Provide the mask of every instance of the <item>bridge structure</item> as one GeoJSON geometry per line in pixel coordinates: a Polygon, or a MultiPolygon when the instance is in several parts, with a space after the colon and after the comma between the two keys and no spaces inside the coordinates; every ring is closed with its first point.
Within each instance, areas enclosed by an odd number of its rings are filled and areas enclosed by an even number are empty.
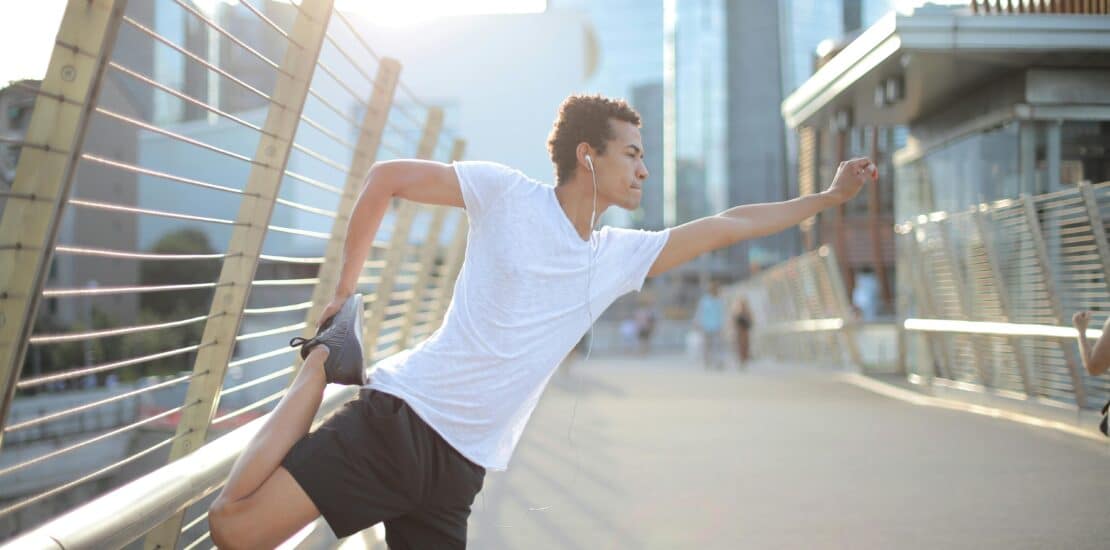
{"type": "MultiPolygon", "coordinates": [[[[337,279],[347,221],[370,165],[386,158],[462,159],[466,143],[445,115],[404,83],[402,62],[375,53],[372,37],[328,0],[302,0],[283,5],[242,0],[221,20],[183,0],[172,0],[193,26],[216,38],[219,48],[165,32],[144,2],[75,0],[68,2],[45,79],[15,83],[31,108],[26,133],[0,141],[20,152],[14,183],[4,192],[0,232],[0,534],[11,548],[211,548],[206,511],[237,457],[300,368],[299,354],[285,343],[293,336],[310,337],[337,279]],[[181,71],[167,75],[137,51],[176,57],[181,71]]],[[[1092,309],[1098,327],[1110,311],[1110,258],[1103,213],[1110,205],[1109,182],[979,205],[965,212],[937,212],[897,225],[899,322],[894,328],[898,362],[871,361],[873,341],[852,312],[831,246],[808,252],[725,289],[727,298],[753,305],[755,362],[721,371],[704,369],[696,358],[664,352],[643,356],[605,356],[564,366],[553,380],[509,473],[489,476],[471,520],[473,545],[484,548],[647,547],[1101,547],[1110,534],[1104,520],[1110,481],[1109,448],[1095,428],[1110,382],[1085,374],[1069,312],[1092,309]]],[[[464,256],[467,221],[462,211],[398,201],[390,207],[358,283],[366,299],[364,349],[367,365],[408,348],[434,332],[443,317],[464,256]]],[[[289,548],[382,547],[380,526],[338,541],[321,519],[286,543],[289,548]]],[[[317,422],[354,395],[354,388],[328,387],[317,422]]]]}

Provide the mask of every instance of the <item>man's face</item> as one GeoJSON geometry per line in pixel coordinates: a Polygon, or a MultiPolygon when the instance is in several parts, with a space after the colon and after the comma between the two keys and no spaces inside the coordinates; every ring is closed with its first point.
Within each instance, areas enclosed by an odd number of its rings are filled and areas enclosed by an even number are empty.
{"type": "Polygon", "coordinates": [[[632,123],[610,119],[610,125],[614,137],[606,143],[606,152],[595,159],[595,165],[599,195],[612,204],[630,211],[638,208],[642,198],[642,186],[648,175],[644,160],[642,139],[639,129],[632,123]]]}

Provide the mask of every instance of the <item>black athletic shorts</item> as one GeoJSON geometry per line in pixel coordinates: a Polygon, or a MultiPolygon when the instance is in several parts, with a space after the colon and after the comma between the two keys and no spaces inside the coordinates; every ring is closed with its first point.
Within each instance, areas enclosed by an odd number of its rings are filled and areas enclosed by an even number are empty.
{"type": "Polygon", "coordinates": [[[306,435],[294,445],[282,463],[314,503],[338,538],[342,538],[370,527],[384,521],[387,543],[392,550],[412,548],[465,548],[468,519],[472,502],[483,485],[485,470],[462,456],[421,419],[400,398],[375,390],[361,389],[357,397],[346,403],[314,431],[306,435]]]}

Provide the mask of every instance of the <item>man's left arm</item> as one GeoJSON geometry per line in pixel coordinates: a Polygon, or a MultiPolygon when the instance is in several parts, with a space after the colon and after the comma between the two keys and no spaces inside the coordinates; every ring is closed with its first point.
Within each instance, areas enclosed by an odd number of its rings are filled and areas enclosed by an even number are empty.
{"type": "Polygon", "coordinates": [[[876,179],[876,169],[869,159],[861,158],[841,163],[832,184],[826,191],[781,202],[746,205],[734,207],[719,214],[698,219],[671,229],[668,241],[649,271],[648,276],[658,275],[685,263],[707,252],[726,247],[741,241],[772,235],[795,225],[827,208],[844,203],[856,195],[867,179],[876,179]]]}

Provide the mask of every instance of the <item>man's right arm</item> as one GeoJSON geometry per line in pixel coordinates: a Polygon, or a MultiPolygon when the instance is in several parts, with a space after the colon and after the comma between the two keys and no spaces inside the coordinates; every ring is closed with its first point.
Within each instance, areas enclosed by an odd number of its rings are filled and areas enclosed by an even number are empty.
{"type": "MultiPolygon", "coordinates": [[[[395,197],[427,204],[465,207],[458,179],[452,165],[433,161],[415,160],[394,160],[375,163],[369,172],[350,216],[344,243],[344,256],[339,280],[335,292],[335,299],[340,301],[353,294],[357,286],[357,280],[391,199],[395,197]]],[[[322,320],[328,316],[326,310],[322,320]]]]}

